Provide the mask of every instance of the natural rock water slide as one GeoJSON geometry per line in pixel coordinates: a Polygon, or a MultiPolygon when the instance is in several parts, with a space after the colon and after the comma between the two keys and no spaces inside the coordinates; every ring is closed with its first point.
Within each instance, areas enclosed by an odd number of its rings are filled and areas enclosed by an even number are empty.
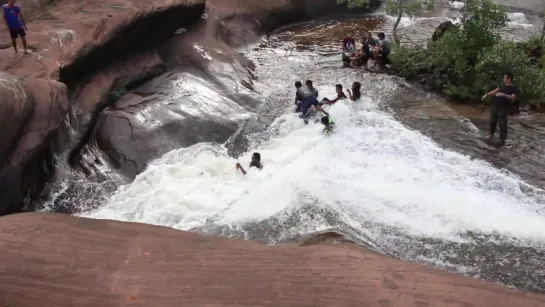
{"type": "MultiPolygon", "coordinates": [[[[155,226],[41,213],[14,214],[0,218],[0,302],[7,306],[177,306],[181,305],[398,306],[542,306],[543,297],[399,260],[354,245],[351,241],[390,255],[534,291],[542,292],[543,226],[542,193],[525,165],[519,176],[502,173],[479,159],[494,160],[492,153],[472,152],[468,141],[476,126],[457,119],[473,114],[429,96],[395,78],[365,75],[337,67],[336,38],[348,32],[390,28],[379,20],[343,22],[327,21],[282,31],[249,50],[235,48],[259,41],[261,34],[288,23],[344,12],[334,1],[275,1],[253,2],[233,1],[120,1],[114,4],[61,1],[53,3],[27,2],[32,20],[28,28],[40,29],[30,41],[34,54],[12,60],[11,48],[2,49],[4,97],[14,97],[4,105],[6,140],[3,150],[6,163],[2,175],[2,205],[8,213],[35,206],[97,218],[141,222],[206,233],[279,244],[276,248],[237,240],[203,236],[155,226]],[[327,96],[333,83],[364,79],[367,108],[353,110],[340,104],[331,110],[341,129],[330,141],[320,140],[315,126],[304,127],[288,113],[292,80],[311,78],[327,96]],[[266,156],[264,175],[250,173],[245,181],[233,173],[233,157],[255,148],[266,156]],[[343,235],[329,233],[306,236],[332,227],[343,235]],[[409,127],[418,129],[447,148],[442,148],[409,127]],[[479,179],[493,187],[485,188],[472,182],[479,179]],[[475,161],[447,149],[471,154],[475,161]],[[315,188],[303,186],[312,177],[315,188]],[[123,182],[126,186],[110,195],[123,182]]],[[[520,157],[519,164],[534,162],[533,155],[520,157]]]]}

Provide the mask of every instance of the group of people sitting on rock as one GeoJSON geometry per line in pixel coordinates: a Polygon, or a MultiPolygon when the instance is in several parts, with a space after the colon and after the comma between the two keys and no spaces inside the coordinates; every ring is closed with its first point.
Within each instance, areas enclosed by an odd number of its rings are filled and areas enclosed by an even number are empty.
{"type": "Polygon", "coordinates": [[[378,33],[378,39],[373,38],[371,32],[366,32],[361,42],[362,46],[359,50],[356,47],[356,42],[351,36],[347,35],[343,40],[343,62],[348,63],[353,68],[358,68],[363,66],[367,67],[368,61],[371,59],[377,67],[384,68],[387,63],[388,65],[388,56],[390,53],[390,42],[385,38],[385,34],[382,32],[378,33]]]}

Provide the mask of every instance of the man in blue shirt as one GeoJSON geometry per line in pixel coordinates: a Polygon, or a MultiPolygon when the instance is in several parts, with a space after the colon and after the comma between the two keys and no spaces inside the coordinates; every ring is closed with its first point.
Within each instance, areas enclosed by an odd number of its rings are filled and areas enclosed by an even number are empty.
{"type": "Polygon", "coordinates": [[[8,2],[2,6],[3,15],[5,23],[10,33],[10,36],[12,40],[12,45],[16,53],[18,52],[17,47],[16,38],[20,37],[23,45],[25,54],[28,54],[27,47],[27,43],[25,38],[27,29],[25,23],[24,19],[22,15],[21,9],[19,5],[15,4],[15,0],[8,0],[8,2]]]}

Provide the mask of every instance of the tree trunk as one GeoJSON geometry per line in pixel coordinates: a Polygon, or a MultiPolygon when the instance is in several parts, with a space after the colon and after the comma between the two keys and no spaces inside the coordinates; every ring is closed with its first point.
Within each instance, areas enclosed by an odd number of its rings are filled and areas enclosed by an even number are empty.
{"type": "Polygon", "coordinates": [[[543,40],[545,37],[545,18],[543,18],[543,30],[541,30],[541,45],[543,45],[543,40]]]}
{"type": "Polygon", "coordinates": [[[393,32],[392,30],[393,38],[394,40],[397,45],[400,45],[400,40],[397,34],[397,28],[400,22],[403,15],[403,10],[400,6],[397,18],[393,26],[393,32]]]}

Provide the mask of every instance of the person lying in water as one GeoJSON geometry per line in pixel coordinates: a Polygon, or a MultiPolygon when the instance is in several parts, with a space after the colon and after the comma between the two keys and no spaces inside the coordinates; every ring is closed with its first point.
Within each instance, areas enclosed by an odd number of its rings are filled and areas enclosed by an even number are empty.
{"type": "Polygon", "coordinates": [[[327,99],[329,98],[324,98],[320,104],[321,105],[328,104],[330,105],[335,103],[339,101],[339,100],[346,99],[347,97],[344,93],[342,84],[336,84],[336,90],[337,96],[335,99],[331,100],[327,99]]]}
{"type": "MultiPolygon", "coordinates": [[[[254,167],[255,167],[261,170],[263,167],[262,163],[260,162],[261,158],[260,153],[256,152],[254,152],[252,156],[252,157],[249,168],[254,167]]],[[[236,166],[237,169],[241,171],[243,175],[246,175],[247,174],[246,170],[242,167],[240,163],[237,163],[236,166]]]]}
{"type": "Polygon", "coordinates": [[[334,131],[335,125],[328,113],[327,115],[322,117],[321,120],[321,122],[324,126],[323,133],[328,134],[328,135],[332,133],[334,131]]]}

